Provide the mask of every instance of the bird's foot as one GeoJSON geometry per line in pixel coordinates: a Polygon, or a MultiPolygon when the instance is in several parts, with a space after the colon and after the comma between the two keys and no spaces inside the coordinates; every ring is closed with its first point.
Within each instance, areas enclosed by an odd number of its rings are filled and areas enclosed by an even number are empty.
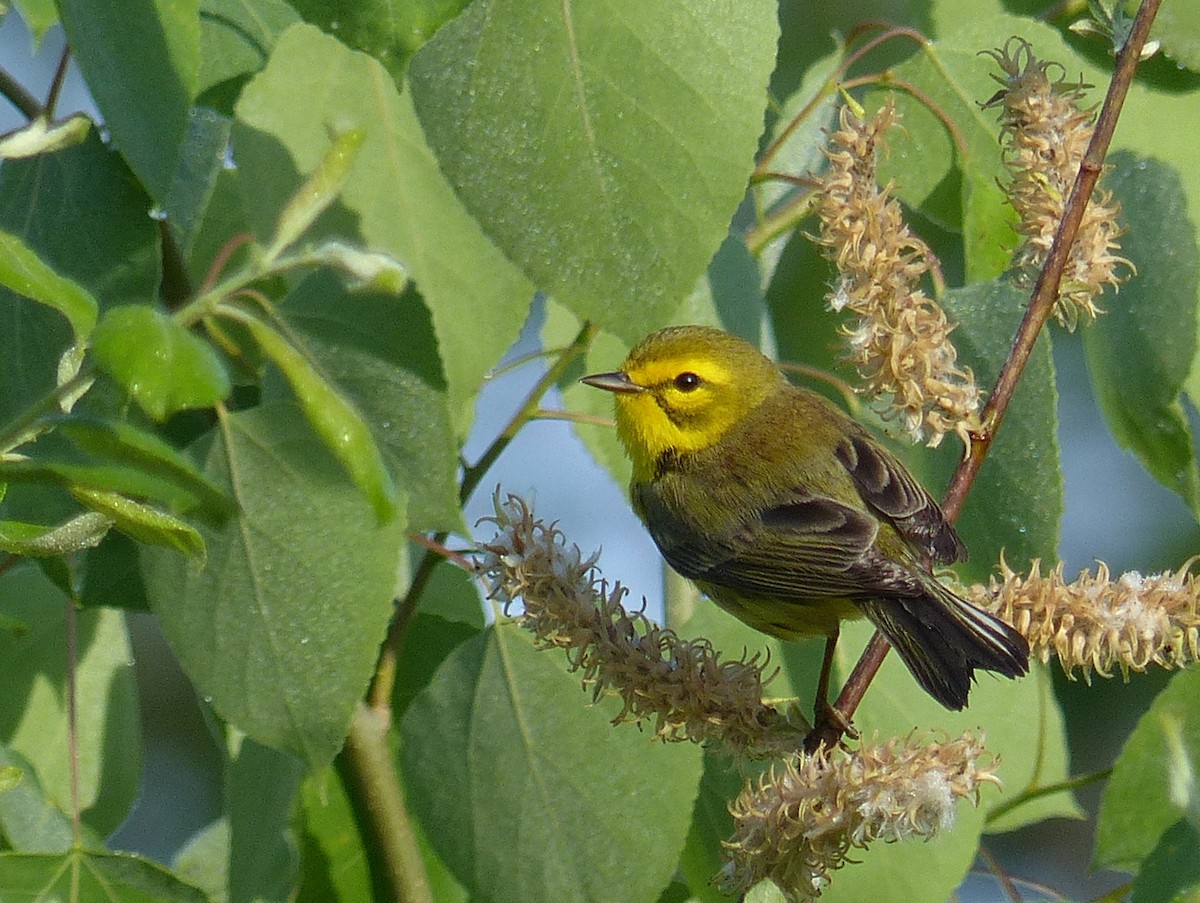
{"type": "Polygon", "coordinates": [[[858,740],[859,734],[850,721],[841,711],[824,699],[820,699],[815,706],[814,728],[806,735],[804,744],[805,752],[811,754],[822,748],[830,749],[845,737],[858,740]]]}

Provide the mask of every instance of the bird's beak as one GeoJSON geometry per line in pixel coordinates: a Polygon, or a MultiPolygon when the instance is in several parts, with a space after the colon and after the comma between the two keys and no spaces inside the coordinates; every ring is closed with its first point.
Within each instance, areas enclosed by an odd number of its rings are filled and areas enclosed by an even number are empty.
{"type": "Polygon", "coordinates": [[[584,384],[618,394],[633,394],[645,391],[643,387],[633,383],[626,373],[619,371],[595,374],[583,377],[580,381],[584,384]]]}

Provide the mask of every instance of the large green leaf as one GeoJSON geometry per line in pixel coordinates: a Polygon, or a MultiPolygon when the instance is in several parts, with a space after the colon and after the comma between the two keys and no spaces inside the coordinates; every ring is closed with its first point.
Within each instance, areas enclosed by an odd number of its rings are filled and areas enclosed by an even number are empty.
{"type": "Polygon", "coordinates": [[[82,0],[60,0],[59,8],[73,54],[79,65],[116,145],[153,198],[161,200],[168,196],[188,129],[188,112],[196,92],[200,58],[199,0],[129,0],[119,6],[82,0]]]}
{"type": "Polygon", "coordinates": [[[398,93],[388,73],[372,58],[352,51],[310,25],[299,24],[289,29],[279,40],[265,70],[246,87],[237,106],[234,145],[248,216],[261,237],[271,234],[275,217],[302,181],[301,173],[312,172],[328,150],[331,134],[358,127],[366,128],[366,137],[343,190],[342,202],[324,215],[309,233],[312,239],[331,234],[343,239],[358,237],[367,247],[388,252],[408,269],[430,309],[441,352],[456,430],[462,431],[470,418],[465,406],[473,399],[483,377],[515,339],[532,297],[532,287],[486,238],[455,198],[427,146],[408,95],[398,93]]]}
{"type": "Polygon", "coordinates": [[[156,862],[131,854],[93,851],[76,848],[61,854],[0,853],[0,884],[6,899],[37,901],[64,900],[73,903],[206,903],[207,899],[200,891],[178,879],[156,862]]]}
{"type": "Polygon", "coordinates": [[[1192,366],[1196,348],[1197,293],[1200,289],[1200,253],[1179,175],[1168,165],[1122,152],[1111,158],[1115,168],[1105,180],[1121,207],[1121,222],[1126,228],[1120,253],[1136,266],[1136,272],[1118,292],[1107,291],[1098,303],[1107,312],[1081,331],[1090,378],[1101,409],[1118,444],[1134,452],[1150,474],[1181,497],[1200,516],[1200,473],[1180,393],[1192,366]]]}
{"type": "Polygon", "coordinates": [[[584,319],[596,321],[631,343],[666,321],[696,281],[725,236],[750,174],[778,35],[774,3],[697,0],[649,0],[636,4],[537,0],[480,0],[440,31],[412,59],[409,78],[427,136],[452,184],[487,232],[536,284],[584,319]]]}
{"type": "Polygon", "coordinates": [[[293,339],[302,343],[327,378],[361,411],[396,478],[408,494],[410,529],[466,532],[458,504],[457,449],[446,393],[447,389],[437,343],[428,310],[411,292],[400,297],[384,293],[349,292],[337,276],[328,271],[314,274],[294,289],[279,306],[279,315],[293,339]]]}
{"type": "Polygon", "coordinates": [[[560,653],[536,652],[529,637],[515,625],[496,626],[456,649],[410,707],[401,724],[401,755],[409,804],[420,816],[436,850],[476,901],[620,901],[654,900],[669,881],[685,839],[700,774],[700,750],[690,745],[652,743],[646,732],[607,723],[617,709],[606,702],[592,708],[576,677],[566,673],[560,653]]]}
{"type": "Polygon", "coordinates": [[[1194,820],[1200,811],[1200,801],[1194,776],[1200,772],[1200,671],[1188,670],[1177,673],[1139,721],[1116,762],[1101,802],[1096,831],[1095,864],[1102,867],[1134,869],[1153,851],[1161,836],[1181,817],[1189,816],[1194,820]]]}
{"type": "MultiPolygon", "coordinates": [[[[73,604],[34,567],[24,566],[7,573],[0,582],[0,617],[23,626],[19,630],[0,630],[0,661],[4,662],[5,693],[0,694],[0,741],[32,763],[46,799],[63,812],[71,811],[71,766],[68,755],[65,650],[66,606],[73,604]]],[[[80,801],[85,821],[104,837],[126,817],[136,795],[141,756],[138,710],[130,644],[121,612],[94,609],[76,612],[77,650],[76,670],[80,801]]]]}
{"type": "Polygon", "coordinates": [[[108,310],[97,328],[92,347],[97,363],[125,388],[151,417],[160,421],[182,410],[210,407],[225,399],[231,389],[230,379],[216,350],[204,339],[181,326],[164,313],[145,305],[125,305],[108,310]]]}
{"type": "Polygon", "coordinates": [[[240,515],[219,528],[201,528],[208,550],[208,566],[202,570],[175,552],[146,548],[143,561],[151,605],[188,674],[221,715],[264,744],[294,752],[313,764],[326,764],[340,747],[354,705],[364,690],[390,615],[404,533],[403,517],[379,527],[368,503],[353,487],[293,403],[273,403],[222,418],[219,432],[205,454],[205,474],[227,488],[240,505],[240,515]]]}

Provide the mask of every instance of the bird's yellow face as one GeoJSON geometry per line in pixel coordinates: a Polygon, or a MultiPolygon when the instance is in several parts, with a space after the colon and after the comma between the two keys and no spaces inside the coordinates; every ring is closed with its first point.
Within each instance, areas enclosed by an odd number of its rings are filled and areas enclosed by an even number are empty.
{"type": "Polygon", "coordinates": [[[729,429],[779,387],[782,377],[773,364],[748,344],[715,330],[699,327],[680,327],[657,332],[634,349],[618,371],[585,378],[585,383],[614,392],[618,433],[632,460],[635,481],[652,480],[659,460],[665,454],[687,455],[707,448],[719,441],[729,429]]]}

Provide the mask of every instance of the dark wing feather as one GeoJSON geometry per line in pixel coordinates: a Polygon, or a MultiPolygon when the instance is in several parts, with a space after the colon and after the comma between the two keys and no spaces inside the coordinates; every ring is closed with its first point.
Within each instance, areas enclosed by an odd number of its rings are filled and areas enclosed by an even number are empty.
{"type": "MultiPolygon", "coordinates": [[[[910,588],[914,595],[922,593],[919,582],[902,566],[886,560],[871,549],[879,528],[877,520],[869,514],[823,496],[798,494],[768,510],[727,536],[714,540],[684,526],[662,505],[648,521],[654,539],[670,565],[685,577],[715,583],[743,593],[806,601],[823,598],[857,598],[885,591],[892,595],[910,588]]],[[[653,492],[642,495],[642,504],[649,508],[659,505],[653,492]]]]}
{"type": "Polygon", "coordinates": [[[836,456],[850,475],[863,500],[873,509],[893,524],[898,532],[921,553],[938,563],[950,563],[966,559],[967,551],[937,503],[900,462],[881,446],[860,435],[851,435],[842,440],[836,448],[836,456]]]}

